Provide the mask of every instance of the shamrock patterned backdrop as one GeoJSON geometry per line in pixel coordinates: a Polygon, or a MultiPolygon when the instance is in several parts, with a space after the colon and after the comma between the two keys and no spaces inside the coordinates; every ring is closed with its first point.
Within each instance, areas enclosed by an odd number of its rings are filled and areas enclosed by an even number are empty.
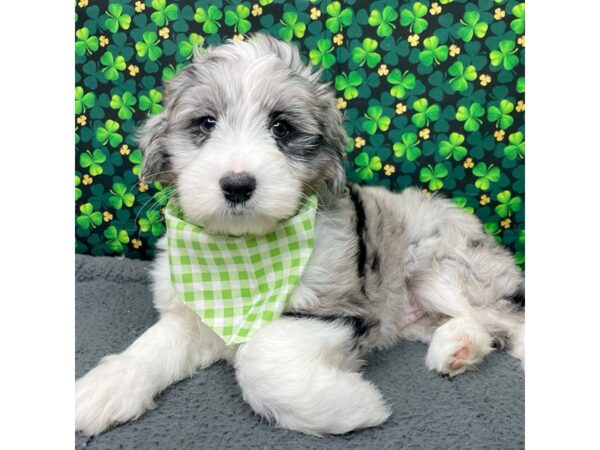
{"type": "Polygon", "coordinates": [[[305,59],[324,69],[322,80],[331,82],[336,92],[338,107],[346,114],[345,126],[350,137],[347,148],[347,173],[350,181],[385,186],[396,191],[415,184],[427,192],[440,192],[454,200],[467,213],[478,215],[495,239],[514,250],[517,263],[524,265],[524,20],[525,4],[512,0],[364,1],[276,0],[232,1],[112,0],[79,0],[76,5],[75,47],[76,59],[75,114],[76,138],[76,252],[98,255],[122,254],[136,258],[152,258],[155,241],[165,230],[161,209],[168,197],[160,184],[148,185],[137,180],[142,156],[135,139],[136,127],[149,115],[160,113],[164,80],[170,79],[191,61],[194,45],[217,45],[227,39],[246,39],[249,33],[261,31],[298,44],[305,59]]]}

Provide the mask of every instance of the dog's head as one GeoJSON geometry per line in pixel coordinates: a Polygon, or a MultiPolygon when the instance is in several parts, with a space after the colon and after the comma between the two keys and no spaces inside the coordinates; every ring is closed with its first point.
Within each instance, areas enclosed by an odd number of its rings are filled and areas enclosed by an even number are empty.
{"type": "Polygon", "coordinates": [[[334,94],[329,86],[319,82],[320,73],[303,64],[296,47],[261,34],[242,42],[231,42],[196,55],[194,61],[168,83],[165,91],[164,112],[147,120],[140,132],[140,147],[144,154],[141,178],[145,180],[155,179],[174,186],[178,201],[187,219],[204,226],[209,230],[238,234],[262,234],[270,230],[278,221],[294,214],[305,195],[327,189],[338,195],[345,187],[343,159],[346,135],[342,126],[342,116],[336,107],[334,94]]]}

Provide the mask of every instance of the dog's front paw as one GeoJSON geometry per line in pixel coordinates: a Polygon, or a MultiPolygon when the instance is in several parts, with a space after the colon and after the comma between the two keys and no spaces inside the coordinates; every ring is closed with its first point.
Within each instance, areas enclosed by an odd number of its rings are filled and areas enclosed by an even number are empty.
{"type": "Polygon", "coordinates": [[[437,329],[434,334],[429,347],[426,359],[426,364],[428,368],[450,376],[454,376],[462,373],[466,370],[472,368],[492,351],[492,338],[480,325],[472,321],[460,318],[453,318],[437,329]]]}
{"type": "Polygon", "coordinates": [[[87,435],[94,435],[104,431],[112,426],[138,418],[145,411],[154,406],[151,392],[145,388],[142,380],[136,378],[135,362],[121,355],[114,355],[106,358],[95,368],[75,383],[75,429],[87,435]]]}

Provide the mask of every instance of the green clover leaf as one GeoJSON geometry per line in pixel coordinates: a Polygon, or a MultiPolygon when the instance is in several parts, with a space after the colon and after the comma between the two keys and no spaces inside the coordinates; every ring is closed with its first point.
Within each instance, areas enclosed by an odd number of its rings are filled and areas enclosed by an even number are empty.
{"type": "Polygon", "coordinates": [[[463,17],[460,22],[463,26],[458,29],[457,34],[463,41],[468,42],[472,40],[473,36],[480,38],[484,37],[488,29],[488,24],[484,22],[479,22],[480,16],[479,11],[468,11],[464,13],[463,17]]]}
{"type": "Polygon", "coordinates": [[[459,133],[452,132],[447,140],[441,141],[439,147],[439,154],[447,159],[453,157],[455,161],[461,161],[468,153],[467,148],[461,145],[465,140],[465,136],[459,133]]]}
{"type": "Polygon", "coordinates": [[[150,231],[152,235],[157,237],[163,234],[166,229],[163,223],[164,219],[160,212],[157,210],[151,210],[146,213],[146,217],[139,219],[140,230],[144,233],[150,231]]]}
{"type": "Polygon", "coordinates": [[[342,10],[340,2],[336,1],[328,5],[326,9],[327,13],[331,16],[326,21],[325,25],[328,30],[333,33],[336,33],[343,30],[343,27],[351,25],[353,20],[353,14],[351,8],[345,8],[342,10]]]}
{"type": "Polygon", "coordinates": [[[120,27],[125,30],[129,29],[131,22],[131,16],[123,13],[123,6],[120,4],[112,3],[108,6],[106,15],[108,16],[104,24],[107,29],[112,33],[116,33],[120,27]]]}
{"type": "Polygon", "coordinates": [[[123,71],[126,67],[126,63],[124,58],[120,55],[115,57],[109,50],[101,57],[100,62],[105,66],[102,70],[106,79],[114,81],[118,79],[119,75],[119,71],[123,71]]]}
{"type": "Polygon", "coordinates": [[[523,246],[525,245],[525,230],[523,229],[519,231],[518,236],[518,240],[517,240],[520,245],[523,246]]]}
{"type": "Polygon", "coordinates": [[[517,53],[516,45],[514,41],[504,40],[499,43],[499,50],[494,50],[490,52],[490,61],[493,66],[498,66],[503,65],[504,69],[510,70],[517,66],[519,62],[519,57],[513,53],[517,53]]]}
{"type": "Polygon", "coordinates": [[[495,209],[496,214],[502,218],[508,217],[517,212],[521,209],[522,203],[522,198],[516,195],[513,199],[511,192],[506,190],[497,195],[497,199],[500,203],[495,209]]]}
{"type": "Polygon", "coordinates": [[[153,187],[158,191],[153,195],[153,199],[159,206],[165,206],[168,202],[170,198],[174,191],[170,189],[163,187],[160,182],[153,182],[153,187]]]}
{"type": "Polygon", "coordinates": [[[352,57],[354,62],[362,66],[366,63],[368,67],[373,68],[379,63],[381,59],[381,55],[376,52],[378,45],[377,41],[368,37],[363,40],[362,46],[353,48],[352,53],[352,57]]]}
{"type": "Polygon", "coordinates": [[[75,176],[75,201],[77,201],[82,195],[82,190],[77,187],[78,186],[80,185],[81,181],[80,177],[79,176],[75,176]]]}
{"type": "Polygon", "coordinates": [[[373,26],[377,26],[376,34],[381,37],[385,37],[390,36],[395,28],[394,23],[398,17],[398,13],[390,6],[385,6],[382,12],[378,10],[372,10],[368,20],[369,25],[373,26]]]}
{"type": "Polygon", "coordinates": [[[105,122],[105,127],[98,127],[96,130],[96,138],[102,145],[106,145],[108,142],[112,147],[116,147],[124,140],[121,134],[117,133],[120,127],[118,123],[110,119],[105,122]]]}
{"type": "Polygon", "coordinates": [[[525,30],[525,3],[521,3],[513,7],[512,12],[516,19],[512,20],[510,24],[511,29],[517,34],[523,34],[525,30]]]}
{"type": "Polygon", "coordinates": [[[509,145],[504,148],[504,156],[510,160],[514,160],[518,157],[523,160],[525,153],[525,147],[524,136],[522,132],[516,131],[518,132],[513,133],[508,136],[509,145]]]}
{"type": "Polygon", "coordinates": [[[142,152],[138,149],[137,149],[130,153],[129,157],[129,161],[134,165],[132,169],[132,173],[135,175],[139,176],[141,168],[142,158],[142,152]]]}
{"type": "Polygon", "coordinates": [[[329,39],[325,38],[323,39],[319,39],[317,43],[317,49],[310,50],[309,55],[310,60],[312,64],[316,66],[320,64],[326,69],[332,67],[336,60],[335,56],[332,53],[334,49],[332,43],[329,39]]]}
{"type": "Polygon", "coordinates": [[[449,81],[452,89],[457,92],[462,92],[468,89],[468,82],[473,81],[477,78],[477,73],[474,65],[470,65],[465,68],[461,61],[457,61],[448,68],[449,75],[453,77],[449,81]]]}
{"type": "Polygon", "coordinates": [[[357,87],[361,85],[363,81],[363,79],[359,73],[355,71],[351,71],[347,76],[345,72],[336,76],[335,81],[335,86],[336,90],[340,91],[344,91],[343,95],[346,100],[350,100],[358,97],[359,93],[357,87]]]}
{"type": "Polygon", "coordinates": [[[524,93],[525,91],[525,79],[524,77],[520,77],[517,79],[516,88],[517,92],[520,93],[524,93]]]}
{"type": "Polygon", "coordinates": [[[221,10],[214,5],[210,5],[206,11],[204,8],[199,7],[196,11],[194,16],[194,20],[199,23],[203,24],[202,31],[207,34],[212,34],[216,33],[221,25],[217,22],[224,16],[221,10]]]}
{"type": "Polygon", "coordinates": [[[135,195],[132,193],[127,191],[127,188],[125,184],[116,182],[118,183],[114,183],[110,192],[112,194],[109,198],[109,203],[116,209],[121,209],[124,205],[128,207],[134,206],[135,199],[135,195]]]}
{"type": "Polygon", "coordinates": [[[491,183],[495,183],[499,181],[501,173],[499,168],[491,164],[487,167],[485,163],[480,162],[473,168],[472,172],[474,176],[478,177],[475,182],[475,186],[479,189],[484,190],[489,190],[491,183]]]}
{"type": "Polygon", "coordinates": [[[161,104],[162,100],[162,94],[158,91],[152,88],[147,95],[140,95],[139,100],[139,107],[141,111],[149,111],[149,115],[154,115],[158,114],[164,110],[161,104]]]}
{"type": "Polygon", "coordinates": [[[95,149],[92,154],[89,150],[85,152],[80,154],[80,158],[79,163],[82,168],[89,168],[89,174],[94,177],[103,173],[103,169],[102,165],[107,159],[106,155],[99,149],[95,149]]]}
{"type": "Polygon", "coordinates": [[[152,0],[151,4],[155,11],[151,15],[151,19],[154,24],[161,27],[168,24],[170,19],[172,22],[178,18],[178,8],[176,4],[171,4],[167,5],[165,0],[152,0]]]}
{"type": "Polygon", "coordinates": [[[99,41],[98,37],[94,36],[90,36],[89,28],[85,27],[76,30],[76,36],[77,40],[75,44],[75,50],[77,55],[82,56],[86,54],[91,54],[99,49],[99,41]]]}
{"type": "Polygon", "coordinates": [[[453,199],[454,203],[464,211],[469,214],[474,214],[474,208],[468,206],[466,197],[454,197],[453,199]]]}
{"type": "Polygon", "coordinates": [[[407,132],[402,134],[401,139],[402,142],[397,142],[393,144],[394,155],[399,158],[406,155],[407,160],[411,161],[415,161],[421,154],[421,149],[417,146],[420,142],[417,137],[417,133],[407,132]]]}
{"type": "Polygon", "coordinates": [[[94,206],[90,203],[85,203],[80,206],[80,210],[81,214],[76,218],[76,222],[81,228],[85,229],[94,228],[102,223],[102,214],[98,211],[94,211],[94,206]]]}
{"type": "Polygon", "coordinates": [[[441,189],[444,185],[443,180],[449,173],[448,169],[442,164],[437,163],[434,168],[431,165],[421,168],[419,176],[420,181],[424,183],[428,183],[429,190],[434,191],[441,189]]]}
{"type": "Polygon", "coordinates": [[[495,106],[490,106],[488,109],[487,119],[491,122],[496,122],[496,126],[500,128],[505,130],[513,124],[514,120],[510,114],[514,109],[514,104],[509,101],[505,99],[500,101],[499,107],[495,106]]]}
{"type": "Polygon", "coordinates": [[[133,110],[132,106],[136,104],[137,101],[135,96],[130,92],[126,91],[122,96],[115,94],[112,97],[110,103],[110,107],[115,110],[118,110],[118,117],[123,120],[130,119],[133,115],[134,108],[133,110]]]}
{"type": "Polygon", "coordinates": [[[238,33],[242,34],[248,32],[251,27],[251,22],[245,19],[250,15],[250,10],[246,5],[240,4],[236,6],[235,10],[229,9],[225,11],[225,23],[229,26],[234,26],[234,30],[238,33]]]}
{"type": "Polygon", "coordinates": [[[362,152],[353,160],[357,167],[355,170],[361,180],[367,181],[372,179],[374,175],[373,171],[378,171],[382,169],[382,164],[379,156],[374,156],[372,159],[367,152],[362,152]]]}
{"type": "Polygon", "coordinates": [[[413,115],[411,120],[417,127],[422,128],[427,125],[429,125],[430,121],[434,121],[438,120],[440,116],[441,110],[440,106],[436,104],[429,106],[428,100],[424,98],[420,98],[413,103],[413,107],[417,112],[413,115]]]}
{"type": "Polygon", "coordinates": [[[162,54],[162,50],[159,45],[159,39],[156,33],[152,31],[147,31],[142,35],[143,42],[136,42],[135,46],[138,57],[143,57],[147,55],[150,61],[155,61],[159,59],[162,54]]]}
{"type": "Polygon", "coordinates": [[[195,33],[191,33],[188,40],[182,40],[179,44],[179,53],[186,59],[191,59],[193,55],[194,48],[201,48],[204,42],[204,37],[199,35],[195,33]]]}
{"type": "Polygon", "coordinates": [[[468,109],[464,106],[460,106],[457,111],[455,116],[456,120],[461,122],[465,122],[464,127],[465,131],[470,132],[477,131],[482,123],[482,120],[478,118],[485,116],[485,108],[480,104],[476,102],[470,105],[468,109]]]}
{"type": "Polygon", "coordinates": [[[354,149],[355,142],[353,138],[349,136],[347,136],[346,143],[344,150],[347,153],[352,153],[354,149]]]}
{"type": "Polygon", "coordinates": [[[96,101],[96,95],[92,92],[85,93],[83,88],[80,86],[75,87],[75,114],[78,115],[82,113],[85,113],[88,108],[94,108],[96,101]]]}
{"type": "Polygon", "coordinates": [[[500,234],[500,228],[498,224],[494,222],[484,223],[484,231],[489,234],[492,235],[497,243],[501,245],[502,241],[500,234]]]}
{"type": "Polygon", "coordinates": [[[515,252],[514,257],[515,263],[520,266],[522,266],[525,262],[525,256],[523,251],[521,250],[519,250],[515,252]]]}
{"type": "Polygon", "coordinates": [[[394,97],[400,99],[406,95],[406,91],[414,89],[416,85],[416,79],[415,75],[407,71],[403,73],[397,68],[391,71],[387,78],[388,82],[393,85],[389,93],[394,97]]]}
{"type": "Polygon", "coordinates": [[[439,46],[439,40],[437,36],[432,36],[423,40],[424,48],[419,54],[419,58],[420,62],[427,66],[431,66],[433,64],[439,64],[444,61],[448,58],[448,46],[444,45],[439,46]]]}
{"type": "Polygon", "coordinates": [[[378,128],[382,131],[387,131],[391,122],[390,117],[383,115],[383,110],[381,106],[371,106],[367,108],[367,113],[364,115],[366,119],[363,123],[363,128],[367,133],[371,135],[375,134],[378,128]]]}
{"type": "Polygon", "coordinates": [[[128,234],[126,230],[117,230],[116,226],[110,225],[104,232],[104,236],[107,240],[107,245],[109,249],[115,252],[122,252],[124,249],[123,245],[129,243],[129,238],[128,234]]]}
{"type": "Polygon", "coordinates": [[[412,10],[408,9],[401,10],[400,20],[401,26],[410,26],[409,29],[411,33],[419,34],[426,30],[428,26],[428,21],[422,18],[428,13],[428,7],[419,2],[413,4],[412,10]]]}
{"type": "MultiPolygon", "coordinates": [[[[183,69],[187,65],[184,63],[178,63],[175,67],[171,64],[163,68],[162,77],[163,81],[167,81],[171,79],[183,69]]],[[[180,42],[179,52],[182,53],[182,47],[180,42]]],[[[187,59],[191,58],[192,52],[190,52],[187,59]]],[[[192,39],[191,34],[189,39],[192,39]]]]}
{"type": "Polygon", "coordinates": [[[306,24],[302,22],[298,22],[298,14],[293,11],[288,11],[283,14],[281,22],[282,26],[279,30],[279,35],[284,41],[290,42],[295,35],[297,38],[301,38],[304,36],[306,29],[306,24]]]}

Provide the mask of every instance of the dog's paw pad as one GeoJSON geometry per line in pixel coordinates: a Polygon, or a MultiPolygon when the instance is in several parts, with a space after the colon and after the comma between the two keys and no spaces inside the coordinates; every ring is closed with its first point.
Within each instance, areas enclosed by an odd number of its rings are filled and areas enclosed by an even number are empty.
{"type": "Polygon", "coordinates": [[[460,349],[453,354],[451,359],[449,360],[447,365],[450,370],[456,371],[462,368],[468,364],[470,357],[471,353],[471,349],[467,346],[460,349]]]}
{"type": "Polygon", "coordinates": [[[457,359],[458,360],[468,360],[471,353],[471,351],[469,347],[465,346],[453,354],[453,357],[457,359]]]}

